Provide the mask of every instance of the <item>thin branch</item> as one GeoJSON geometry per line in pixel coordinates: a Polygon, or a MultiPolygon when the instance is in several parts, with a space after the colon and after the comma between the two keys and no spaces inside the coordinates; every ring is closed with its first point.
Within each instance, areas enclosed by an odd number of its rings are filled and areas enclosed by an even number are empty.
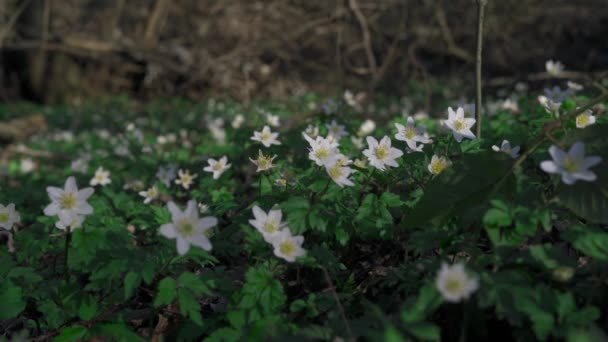
{"type": "Polygon", "coordinates": [[[338,296],[336,292],[335,288],[327,271],[324,267],[322,267],[323,273],[328,286],[331,291],[335,301],[340,313],[346,329],[349,336],[349,341],[355,341],[355,339],[350,326],[346,317],[344,309],[338,296]]]}
{"type": "Polygon", "coordinates": [[[3,29],[4,30],[0,30],[0,48],[2,48],[3,43],[6,37],[14,26],[17,21],[17,20],[22,13],[29,5],[32,1],[33,0],[27,0],[22,3],[20,7],[16,10],[8,21],[8,22],[3,29]]]}
{"type": "Polygon", "coordinates": [[[366,18],[362,13],[356,0],[349,0],[349,7],[353,12],[359,24],[361,30],[363,34],[363,43],[368,61],[368,63],[372,73],[372,76],[375,80],[377,73],[377,63],[374,55],[371,41],[371,37],[369,29],[366,18]]]}
{"type": "Polygon", "coordinates": [[[482,58],[483,36],[484,12],[488,0],[477,0],[477,39],[476,58],[475,81],[476,94],[475,99],[475,115],[477,127],[476,128],[476,134],[477,138],[481,138],[482,112],[482,58]]]}

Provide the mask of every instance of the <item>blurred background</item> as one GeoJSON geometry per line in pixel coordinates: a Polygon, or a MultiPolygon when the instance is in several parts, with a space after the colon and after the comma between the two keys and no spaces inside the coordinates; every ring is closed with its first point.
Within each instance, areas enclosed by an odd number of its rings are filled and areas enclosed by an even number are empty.
{"type": "MultiPolygon", "coordinates": [[[[77,104],[96,97],[124,95],[144,100],[174,96],[198,100],[213,96],[231,98],[246,102],[259,97],[279,99],[307,92],[330,94],[352,89],[361,96],[370,97],[378,93],[403,95],[412,85],[430,94],[436,86],[450,84],[466,94],[473,83],[476,5],[474,0],[119,0],[0,0],[0,101],[7,102],[22,100],[50,103],[77,104]]],[[[506,86],[521,81],[542,81],[545,61],[551,59],[561,60],[571,72],[569,79],[602,77],[608,69],[608,0],[489,0],[485,29],[484,80],[488,88],[506,86]]]]}

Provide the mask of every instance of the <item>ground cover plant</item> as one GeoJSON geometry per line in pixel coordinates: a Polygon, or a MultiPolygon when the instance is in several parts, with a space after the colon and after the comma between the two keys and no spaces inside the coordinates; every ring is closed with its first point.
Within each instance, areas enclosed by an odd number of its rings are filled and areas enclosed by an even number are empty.
{"type": "Polygon", "coordinates": [[[511,340],[605,341],[608,249],[608,120],[603,110],[608,94],[602,85],[571,84],[546,90],[544,95],[515,90],[508,99],[486,103],[481,131],[475,130],[474,107],[444,99],[437,102],[437,116],[414,111],[382,99],[364,111],[350,94],[339,100],[306,95],[284,104],[266,103],[245,106],[232,102],[189,103],[176,100],[139,105],[125,97],[75,108],[16,105],[0,107],[0,118],[7,119],[37,110],[47,118],[51,130],[4,151],[0,195],[0,229],[5,245],[0,250],[0,326],[5,339],[75,341],[102,338],[109,340],[342,340],[481,340],[498,336],[511,340]]]}

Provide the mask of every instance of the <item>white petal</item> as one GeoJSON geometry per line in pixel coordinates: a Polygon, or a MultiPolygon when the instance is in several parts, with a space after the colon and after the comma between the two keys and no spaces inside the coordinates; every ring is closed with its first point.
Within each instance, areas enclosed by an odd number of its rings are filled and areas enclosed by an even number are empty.
{"type": "Polygon", "coordinates": [[[193,220],[197,220],[198,218],[198,206],[196,201],[194,200],[188,200],[186,209],[184,212],[184,216],[186,216],[192,218],[193,220]]]}
{"type": "Polygon", "coordinates": [[[561,165],[566,156],[566,153],[553,144],[549,149],[549,153],[553,159],[556,163],[561,165]]]}
{"type": "Polygon", "coordinates": [[[378,142],[374,137],[370,136],[369,135],[366,139],[367,142],[370,149],[374,147],[378,146],[378,142]]]}
{"type": "Polygon", "coordinates": [[[252,208],[253,214],[256,220],[263,222],[267,220],[267,215],[261,208],[256,205],[252,208]]]}
{"type": "Polygon", "coordinates": [[[602,161],[602,158],[598,156],[588,156],[590,157],[586,157],[583,162],[583,168],[586,169],[587,169],[594,166],[598,164],[602,161]]]}
{"type": "Polygon", "coordinates": [[[577,157],[581,158],[584,157],[584,143],[579,141],[572,145],[568,153],[569,156],[573,157],[577,157]]]}
{"type": "Polygon", "coordinates": [[[77,196],[79,200],[84,201],[85,201],[94,193],[94,189],[90,187],[88,187],[78,191],[78,192],[77,196]]]}
{"type": "Polygon", "coordinates": [[[190,243],[182,237],[178,235],[176,241],[177,239],[177,248],[178,254],[183,255],[187,253],[190,248],[190,243]]]}
{"type": "Polygon", "coordinates": [[[549,160],[545,161],[542,161],[540,164],[541,169],[546,172],[549,173],[557,173],[559,172],[559,168],[557,164],[553,161],[549,160]]]}
{"type": "Polygon", "coordinates": [[[58,201],[60,199],[64,192],[64,190],[60,188],[50,186],[46,188],[50,198],[54,201],[58,201]]]}
{"type": "Polygon", "coordinates": [[[562,175],[562,180],[565,184],[570,185],[574,184],[575,183],[577,179],[574,175],[569,173],[563,172],[562,175]]]}
{"type": "Polygon", "coordinates": [[[178,220],[183,215],[181,211],[174,202],[171,201],[167,203],[167,207],[170,212],[172,216],[172,219],[174,222],[178,220]]]}
{"type": "Polygon", "coordinates": [[[218,219],[214,217],[210,216],[202,218],[198,221],[197,227],[199,230],[203,232],[217,225],[218,223],[218,219]]]}
{"type": "Polygon", "coordinates": [[[65,185],[65,191],[68,192],[77,192],[78,190],[76,183],[75,177],[71,176],[66,180],[65,185]]]}
{"type": "Polygon", "coordinates": [[[56,202],[53,202],[47,206],[44,210],[44,214],[47,216],[54,216],[58,214],[60,212],[61,208],[60,204],[56,202]]]}
{"type": "Polygon", "coordinates": [[[74,212],[80,215],[89,215],[93,213],[93,207],[87,203],[85,202],[81,202],[83,203],[79,203],[74,209],[74,212]]]}
{"type": "Polygon", "coordinates": [[[578,172],[572,175],[575,178],[591,182],[596,180],[597,178],[596,174],[592,171],[586,170],[587,171],[578,172]]]}
{"type": "Polygon", "coordinates": [[[194,236],[189,239],[190,244],[197,246],[203,249],[203,250],[210,251],[212,250],[212,246],[209,240],[206,236],[202,235],[196,235],[198,236],[194,236]]]}

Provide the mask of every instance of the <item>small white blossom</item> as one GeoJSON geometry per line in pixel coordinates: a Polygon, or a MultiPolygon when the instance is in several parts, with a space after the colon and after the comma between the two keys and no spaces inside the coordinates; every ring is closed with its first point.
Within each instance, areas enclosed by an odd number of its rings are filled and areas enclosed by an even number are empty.
{"type": "Polygon", "coordinates": [[[278,115],[272,115],[271,113],[267,113],[266,116],[266,123],[271,126],[274,127],[279,127],[280,125],[280,119],[278,115]]]}
{"type": "Polygon", "coordinates": [[[272,243],[273,238],[285,227],[286,223],[282,222],[282,211],[279,209],[272,209],[267,213],[263,211],[260,207],[256,206],[252,208],[254,219],[248,221],[255,228],[262,234],[265,241],[269,243],[272,243]]]}
{"type": "Polygon", "coordinates": [[[456,141],[460,143],[464,137],[474,140],[475,136],[471,130],[476,121],[475,119],[471,118],[465,118],[464,116],[465,110],[461,107],[457,108],[456,113],[450,106],[448,109],[449,115],[448,120],[444,121],[444,125],[451,130],[456,141]]]}
{"type": "Polygon", "coordinates": [[[138,192],[140,196],[144,197],[144,203],[147,204],[159,197],[158,196],[159,194],[157,187],[156,186],[152,186],[145,191],[138,192]]]}
{"type": "Polygon", "coordinates": [[[588,126],[592,125],[596,123],[596,118],[589,109],[576,117],[576,127],[579,128],[584,128],[588,126]]]}
{"type": "Polygon", "coordinates": [[[210,158],[208,160],[209,166],[208,166],[203,169],[204,171],[213,173],[213,179],[218,179],[225,171],[231,167],[231,164],[229,164],[226,156],[224,156],[217,160],[210,158]]]}
{"type": "Polygon", "coordinates": [[[317,165],[322,166],[331,164],[341,155],[338,149],[338,143],[329,139],[318,136],[314,140],[306,134],[303,134],[304,138],[307,140],[310,145],[309,154],[309,159],[313,160],[317,165]]]}
{"type": "Polygon", "coordinates": [[[359,150],[363,148],[364,146],[364,142],[362,137],[355,136],[351,136],[351,141],[355,147],[359,150]]]}
{"type": "Polygon", "coordinates": [[[563,182],[569,185],[576,183],[577,179],[591,182],[596,180],[597,176],[594,172],[588,169],[600,163],[603,159],[598,156],[593,156],[585,157],[584,147],[584,143],[579,141],[573,144],[567,153],[554,145],[549,148],[549,152],[553,160],[542,161],[540,166],[543,171],[553,174],[560,174],[563,182]]]}
{"type": "Polygon", "coordinates": [[[61,211],[58,215],[59,221],[56,222],[55,227],[61,230],[65,230],[69,227],[71,231],[78,228],[81,228],[84,221],[85,217],[84,215],[79,215],[69,211],[61,211]]]}
{"type": "Polygon", "coordinates": [[[399,166],[395,159],[402,156],[403,152],[398,149],[391,147],[391,139],[387,136],[383,137],[379,143],[373,136],[368,136],[366,140],[368,144],[368,149],[364,150],[363,153],[368,159],[371,165],[382,171],[386,170],[386,166],[397,167],[399,166]]]}
{"type": "Polygon", "coordinates": [[[25,158],[20,160],[20,171],[25,174],[29,173],[35,170],[37,166],[36,162],[35,162],[30,158],[25,158]]]}
{"type": "Polygon", "coordinates": [[[438,155],[433,155],[431,161],[428,166],[428,168],[429,172],[435,175],[439,175],[440,174],[447,168],[452,164],[450,160],[444,157],[436,156],[438,155]]]}
{"type": "Polygon", "coordinates": [[[257,166],[256,172],[266,171],[270,169],[274,166],[273,164],[273,160],[278,156],[276,155],[272,156],[272,158],[269,154],[268,156],[264,155],[260,149],[259,151],[258,158],[255,160],[249,158],[252,163],[257,166]]]}
{"type": "Polygon", "coordinates": [[[102,185],[100,186],[105,186],[111,183],[110,175],[109,171],[103,169],[103,167],[99,167],[96,171],[94,176],[90,181],[90,185],[93,186],[102,185]]]}
{"type": "Polygon", "coordinates": [[[328,134],[328,138],[331,137],[337,141],[341,140],[340,139],[348,134],[345,129],[345,126],[339,124],[334,120],[329,124],[324,125],[326,126],[329,132],[328,134]]]}
{"type": "Polygon", "coordinates": [[[209,206],[206,204],[202,203],[198,203],[199,212],[202,214],[204,214],[208,212],[209,210],[209,206]]]}
{"type": "Polygon", "coordinates": [[[372,120],[368,119],[362,123],[357,133],[358,137],[364,137],[370,134],[374,131],[376,127],[376,123],[372,120]]]}
{"type": "Polygon", "coordinates": [[[546,71],[552,76],[559,76],[564,70],[564,65],[560,62],[559,61],[548,60],[545,64],[546,71]]]}
{"type": "Polygon", "coordinates": [[[354,184],[349,178],[352,173],[357,171],[347,166],[351,162],[344,158],[334,159],[332,164],[326,166],[326,171],[330,177],[337,185],[341,187],[348,186],[354,186],[354,184]]]}
{"type": "Polygon", "coordinates": [[[459,263],[451,266],[445,263],[443,263],[437,275],[436,282],[436,287],[446,301],[456,303],[467,299],[480,287],[477,279],[472,277],[467,274],[464,268],[464,265],[459,263]]]}
{"type": "Polygon", "coordinates": [[[51,186],[47,187],[47,192],[52,202],[44,209],[44,214],[47,216],[56,216],[63,212],[68,212],[61,215],[71,214],[85,216],[93,213],[93,207],[88,204],[87,200],[94,192],[93,188],[89,187],[79,190],[77,186],[75,178],[71,175],[66,181],[63,189],[51,186]]]}
{"type": "Polygon", "coordinates": [[[253,140],[261,142],[265,147],[269,147],[272,145],[278,145],[282,144],[277,139],[279,134],[275,132],[275,133],[271,132],[271,130],[269,126],[264,126],[261,132],[254,131],[254,136],[251,137],[251,140],[253,140]]]}
{"type": "Polygon", "coordinates": [[[241,114],[237,114],[231,123],[231,126],[235,129],[239,129],[245,121],[245,117],[241,114]]]}
{"type": "Polygon", "coordinates": [[[199,175],[195,174],[191,174],[189,170],[185,170],[180,169],[178,172],[178,178],[175,180],[175,184],[181,185],[184,189],[188,190],[193,183],[195,178],[199,175]]]}
{"type": "Polygon", "coordinates": [[[394,123],[398,131],[399,132],[395,135],[395,139],[406,142],[409,149],[413,151],[422,151],[423,144],[428,144],[433,142],[428,136],[424,127],[420,126],[416,127],[413,117],[407,117],[407,126],[404,126],[398,123],[394,123]],[[417,146],[418,141],[422,145],[417,146]]]}
{"type": "Polygon", "coordinates": [[[568,81],[567,84],[568,88],[573,91],[575,92],[578,91],[583,90],[583,86],[580,84],[570,81],[568,81]]]}
{"type": "Polygon", "coordinates": [[[90,157],[88,156],[83,156],[71,162],[71,169],[72,171],[84,174],[88,172],[90,157]]]}
{"type": "Polygon", "coordinates": [[[289,228],[285,228],[278,233],[272,240],[272,244],[274,248],[274,254],[278,257],[284,259],[289,262],[293,262],[297,259],[295,258],[305,255],[306,251],[302,247],[304,240],[304,236],[292,236],[291,232],[289,228]]]}
{"type": "Polygon", "coordinates": [[[173,182],[177,176],[177,166],[173,164],[170,164],[165,167],[159,167],[158,172],[157,170],[156,176],[166,187],[170,187],[171,182],[173,182]]]}
{"type": "Polygon", "coordinates": [[[20,217],[19,212],[15,211],[15,206],[12,202],[6,206],[0,203],[0,228],[7,230],[10,230],[14,224],[20,221],[20,217]]]}
{"type": "Polygon", "coordinates": [[[212,245],[207,236],[207,231],[218,224],[217,218],[211,216],[199,218],[199,214],[196,201],[190,200],[187,204],[187,208],[182,212],[174,202],[168,202],[167,207],[171,214],[172,218],[172,223],[163,224],[160,228],[160,234],[169,239],[176,239],[177,245],[177,250],[180,255],[186,254],[189,250],[191,245],[199,247],[207,251],[212,250],[212,245]]]}
{"type": "Polygon", "coordinates": [[[310,124],[311,125],[308,125],[303,134],[305,134],[314,139],[316,139],[319,134],[319,126],[310,124]]]}
{"type": "Polygon", "coordinates": [[[508,154],[514,159],[518,157],[519,156],[520,146],[517,146],[512,148],[510,142],[507,140],[503,140],[501,146],[494,145],[492,146],[492,150],[498,152],[503,152],[508,154]]]}

